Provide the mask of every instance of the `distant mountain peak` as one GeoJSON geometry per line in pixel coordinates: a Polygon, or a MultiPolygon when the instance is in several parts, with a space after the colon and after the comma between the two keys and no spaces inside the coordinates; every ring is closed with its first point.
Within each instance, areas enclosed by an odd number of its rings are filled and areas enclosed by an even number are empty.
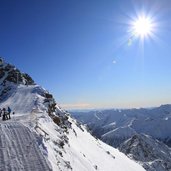
{"type": "Polygon", "coordinates": [[[149,171],[153,171],[154,169],[157,171],[170,171],[171,169],[171,150],[163,143],[147,135],[143,134],[135,134],[137,135],[133,135],[132,138],[129,139],[122,144],[121,145],[119,149],[128,156],[133,159],[137,161],[141,162],[144,168],[149,171]]]}

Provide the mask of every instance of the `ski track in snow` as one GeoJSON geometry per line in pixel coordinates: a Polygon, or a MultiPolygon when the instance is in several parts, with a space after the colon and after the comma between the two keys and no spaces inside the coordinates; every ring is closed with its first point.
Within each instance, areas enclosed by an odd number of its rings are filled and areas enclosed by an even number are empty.
{"type": "Polygon", "coordinates": [[[51,170],[47,163],[38,146],[36,142],[36,139],[31,131],[26,127],[20,123],[16,122],[7,122],[5,123],[0,123],[0,171],[51,171],[51,170]]]}

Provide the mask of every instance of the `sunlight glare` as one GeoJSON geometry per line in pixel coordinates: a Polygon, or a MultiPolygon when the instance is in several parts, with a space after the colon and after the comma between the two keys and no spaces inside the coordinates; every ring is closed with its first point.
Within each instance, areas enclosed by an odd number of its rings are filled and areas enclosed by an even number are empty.
{"type": "Polygon", "coordinates": [[[136,20],[133,22],[133,34],[136,34],[134,35],[139,36],[143,38],[147,36],[150,36],[152,34],[153,28],[153,24],[149,17],[142,16],[140,17],[136,20]]]}

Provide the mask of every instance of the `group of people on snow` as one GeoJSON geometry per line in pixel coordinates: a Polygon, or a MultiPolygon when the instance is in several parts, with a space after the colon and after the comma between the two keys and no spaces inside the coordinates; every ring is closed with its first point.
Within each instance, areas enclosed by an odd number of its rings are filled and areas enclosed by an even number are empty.
{"type": "Polygon", "coordinates": [[[2,115],[2,119],[3,121],[11,119],[11,109],[9,106],[6,110],[6,108],[1,109],[0,107],[0,118],[2,115]]]}

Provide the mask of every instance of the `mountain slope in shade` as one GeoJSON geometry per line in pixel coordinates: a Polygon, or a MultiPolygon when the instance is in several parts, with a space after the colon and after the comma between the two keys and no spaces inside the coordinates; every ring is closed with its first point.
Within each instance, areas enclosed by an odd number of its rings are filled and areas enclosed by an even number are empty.
{"type": "Polygon", "coordinates": [[[106,133],[102,135],[101,140],[114,147],[116,147],[121,146],[119,145],[130,137],[136,134],[136,131],[130,127],[119,127],[121,128],[117,128],[106,133]]]}
{"type": "Polygon", "coordinates": [[[140,162],[146,170],[151,171],[170,171],[171,169],[171,150],[163,143],[153,139],[149,136],[145,135],[141,134],[143,135],[135,135],[131,138],[126,141],[121,145],[119,149],[128,156],[133,159],[140,162]]]}
{"type": "MultiPolygon", "coordinates": [[[[0,103],[0,107],[5,107],[10,106],[15,113],[12,117],[12,119],[7,121],[0,121],[2,123],[10,123],[13,125],[21,124],[27,127],[36,138],[36,144],[39,148],[44,157],[49,161],[51,168],[55,171],[93,171],[97,170],[102,171],[144,171],[144,169],[138,164],[135,161],[131,160],[122,153],[115,149],[107,145],[91,136],[91,134],[87,132],[86,128],[70,117],[69,113],[66,112],[59,107],[56,103],[54,99],[52,94],[51,94],[40,86],[36,85],[32,78],[26,74],[21,73],[20,71],[13,66],[4,62],[0,67],[0,96],[1,98],[0,103]]],[[[17,154],[15,157],[17,158],[17,154]]]]}
{"type": "Polygon", "coordinates": [[[120,110],[114,109],[98,111],[80,112],[72,112],[72,116],[79,120],[80,121],[84,124],[86,124],[92,132],[93,135],[111,144],[115,147],[118,147],[118,142],[121,143],[130,138],[131,138],[134,133],[134,132],[138,134],[144,134],[149,135],[159,140],[160,140],[169,146],[171,146],[171,133],[170,135],[171,129],[171,105],[167,104],[169,105],[162,105],[159,107],[148,109],[141,108],[139,109],[124,109],[120,110]],[[128,134],[124,134],[126,131],[128,134]],[[116,143],[113,142],[114,139],[116,143]],[[98,116],[98,120],[96,116],[98,116]],[[122,130],[125,129],[125,131],[122,130]],[[117,133],[120,132],[120,134],[117,133]]]}

